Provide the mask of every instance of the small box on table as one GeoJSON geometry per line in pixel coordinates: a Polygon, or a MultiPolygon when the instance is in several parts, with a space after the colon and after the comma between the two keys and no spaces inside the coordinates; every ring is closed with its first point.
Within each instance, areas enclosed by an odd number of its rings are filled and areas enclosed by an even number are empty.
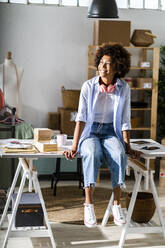
{"type": "MultiPolygon", "coordinates": [[[[43,212],[41,204],[39,197],[37,193],[23,193],[20,200],[16,214],[15,219],[15,227],[37,226],[42,226],[44,225],[44,221],[43,212]]],[[[12,197],[12,208],[13,210],[14,206],[16,200],[17,194],[13,194],[12,197]]]]}
{"type": "Polygon", "coordinates": [[[35,141],[35,143],[34,144],[37,149],[41,152],[51,152],[59,150],[58,149],[58,147],[56,143],[51,143],[50,141],[48,142],[41,142],[35,141]]]}
{"type": "Polygon", "coordinates": [[[47,141],[51,139],[51,130],[47,128],[34,128],[34,140],[37,141],[47,141]]]}

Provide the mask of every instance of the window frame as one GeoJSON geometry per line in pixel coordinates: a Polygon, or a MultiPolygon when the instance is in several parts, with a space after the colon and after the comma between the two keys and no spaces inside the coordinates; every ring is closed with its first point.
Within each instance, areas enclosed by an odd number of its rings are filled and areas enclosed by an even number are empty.
{"type": "MultiPolygon", "coordinates": [[[[29,2],[32,0],[21,0],[24,2],[20,3],[22,2],[16,2],[20,0],[0,0],[0,3],[4,3],[13,4],[11,3],[18,4],[28,4],[33,5],[31,4],[44,5],[49,5],[63,7],[71,6],[74,7],[88,7],[89,3],[92,0],[85,0],[87,1],[86,3],[81,5],[81,1],[84,2],[81,0],[74,0],[72,1],[77,1],[77,4],[71,5],[72,4],[66,5],[68,4],[63,4],[63,0],[54,0],[55,2],[53,3],[50,2],[53,1],[53,0],[40,0],[43,2],[39,3],[37,3],[29,2]],[[46,1],[51,1],[49,2],[51,3],[46,3],[46,1]]],[[[156,0],[158,1],[157,6],[157,8],[145,8],[145,1],[147,0],[142,0],[143,4],[143,7],[135,8],[137,7],[131,7],[131,1],[137,2],[136,1],[138,0],[126,0],[125,7],[123,7],[123,1],[121,0],[116,0],[118,8],[125,9],[142,9],[149,10],[147,9],[158,10],[165,10],[165,0],[156,0]],[[121,2],[121,6],[120,4],[121,2]]]]}

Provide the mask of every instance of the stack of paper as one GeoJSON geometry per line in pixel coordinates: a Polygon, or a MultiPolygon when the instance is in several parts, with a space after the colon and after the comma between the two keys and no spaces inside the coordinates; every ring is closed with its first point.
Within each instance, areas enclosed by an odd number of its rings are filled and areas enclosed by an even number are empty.
{"type": "Polygon", "coordinates": [[[3,146],[3,152],[8,153],[21,153],[19,152],[26,153],[36,153],[38,152],[34,145],[25,143],[22,143],[18,141],[12,141],[8,143],[3,146]]]}

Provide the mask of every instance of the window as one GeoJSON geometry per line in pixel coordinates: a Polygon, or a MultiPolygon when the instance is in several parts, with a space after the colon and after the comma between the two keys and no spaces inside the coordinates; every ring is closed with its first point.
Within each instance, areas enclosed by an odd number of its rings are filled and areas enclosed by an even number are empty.
{"type": "Polygon", "coordinates": [[[130,8],[143,8],[143,0],[137,0],[139,1],[134,0],[130,0],[130,8]]]}
{"type": "Polygon", "coordinates": [[[77,0],[62,0],[62,5],[69,6],[77,6],[77,0]]]}
{"type": "Polygon", "coordinates": [[[79,0],[79,6],[88,6],[89,5],[89,1],[91,0],[79,0]]]}
{"type": "Polygon", "coordinates": [[[27,0],[11,0],[8,2],[12,3],[16,3],[27,4],[27,0]]]}
{"type": "Polygon", "coordinates": [[[161,9],[164,10],[165,10],[165,0],[161,0],[161,9]]]}
{"type": "MultiPolygon", "coordinates": [[[[116,0],[116,1],[118,8],[128,8],[145,9],[160,9],[165,10],[165,0],[116,0]]],[[[0,0],[0,2],[8,3],[12,3],[29,4],[27,3],[34,4],[46,4],[62,6],[82,6],[87,7],[89,4],[91,0],[0,0]]]]}
{"type": "Polygon", "coordinates": [[[59,0],[45,0],[44,3],[47,4],[59,4],[59,0]]]}
{"type": "Polygon", "coordinates": [[[29,3],[41,3],[39,4],[43,3],[43,0],[29,0],[29,3]]]}
{"type": "Polygon", "coordinates": [[[158,0],[145,0],[145,8],[150,9],[157,9],[158,7],[158,0]]]}
{"type": "Polygon", "coordinates": [[[116,1],[118,8],[128,8],[128,0],[116,0],[116,1]]]}

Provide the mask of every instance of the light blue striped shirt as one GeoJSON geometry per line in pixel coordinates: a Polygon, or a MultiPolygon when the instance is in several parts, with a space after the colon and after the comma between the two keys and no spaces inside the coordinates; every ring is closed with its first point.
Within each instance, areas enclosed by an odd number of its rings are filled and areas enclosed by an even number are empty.
{"type": "MultiPolygon", "coordinates": [[[[82,87],[80,96],[78,112],[76,119],[76,121],[80,121],[85,122],[85,126],[81,136],[80,138],[78,151],[83,140],[89,137],[92,124],[93,124],[96,108],[96,104],[100,90],[99,92],[99,76],[97,76],[85,82],[82,87]]],[[[114,128],[115,131],[117,136],[123,144],[124,145],[123,137],[122,135],[122,131],[131,129],[130,118],[130,88],[128,84],[124,81],[119,79],[117,79],[115,91],[114,108],[113,120],[114,128]]]]}

